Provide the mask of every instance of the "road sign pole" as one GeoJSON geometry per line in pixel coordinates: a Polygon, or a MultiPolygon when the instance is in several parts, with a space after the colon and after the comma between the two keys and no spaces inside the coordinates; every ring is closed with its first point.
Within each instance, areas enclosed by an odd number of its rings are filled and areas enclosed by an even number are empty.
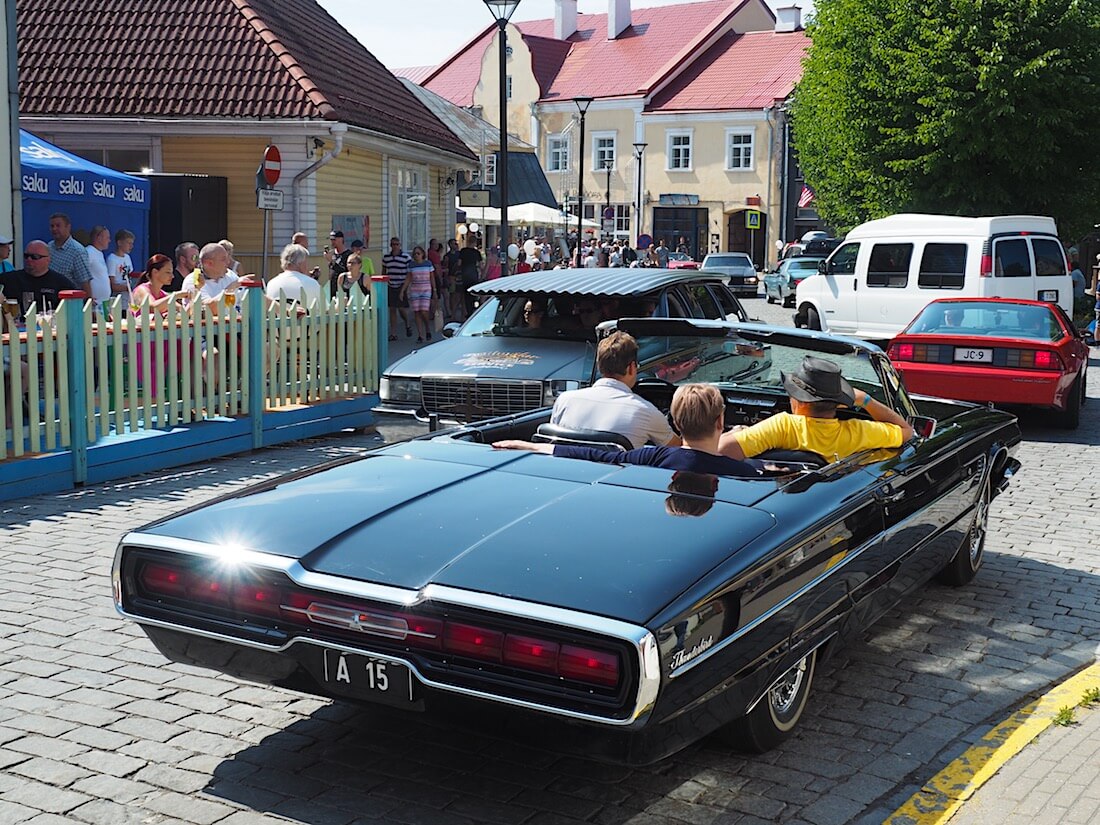
{"type": "Polygon", "coordinates": [[[268,281],[268,254],[269,232],[271,210],[264,209],[263,233],[261,247],[262,252],[261,275],[262,282],[266,285],[268,281]]]}

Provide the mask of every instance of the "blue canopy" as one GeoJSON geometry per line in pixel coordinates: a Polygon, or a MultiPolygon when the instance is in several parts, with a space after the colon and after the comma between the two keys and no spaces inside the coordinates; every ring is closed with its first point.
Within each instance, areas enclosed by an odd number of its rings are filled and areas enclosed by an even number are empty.
{"type": "Polygon", "coordinates": [[[64,150],[24,130],[20,130],[20,156],[24,237],[18,241],[24,244],[29,240],[40,239],[49,242],[49,214],[62,211],[71,217],[74,235],[86,243],[91,227],[105,224],[113,234],[123,228],[135,233],[135,245],[131,255],[136,270],[143,269],[148,253],[148,224],[150,204],[150,184],[146,179],[128,175],[94,163],[64,150]]]}

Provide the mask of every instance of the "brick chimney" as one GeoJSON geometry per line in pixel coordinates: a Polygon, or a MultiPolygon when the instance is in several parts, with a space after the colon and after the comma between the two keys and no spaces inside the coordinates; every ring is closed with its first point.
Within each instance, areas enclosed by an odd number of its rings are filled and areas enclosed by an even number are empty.
{"type": "Polygon", "coordinates": [[[631,0],[608,0],[608,7],[607,28],[609,41],[615,39],[631,26],[631,0]]]}
{"type": "Polygon", "coordinates": [[[555,39],[566,40],[577,31],[578,19],[578,0],[556,0],[554,24],[555,39]]]}
{"type": "Polygon", "coordinates": [[[776,20],[774,31],[777,33],[786,33],[798,31],[802,29],[800,8],[793,4],[775,8],[776,20]]]}

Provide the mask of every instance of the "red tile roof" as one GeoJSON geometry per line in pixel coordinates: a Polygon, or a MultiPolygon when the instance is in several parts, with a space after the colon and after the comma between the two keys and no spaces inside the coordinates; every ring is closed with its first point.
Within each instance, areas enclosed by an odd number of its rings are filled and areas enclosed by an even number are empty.
{"type": "Polygon", "coordinates": [[[654,96],[646,111],[704,111],[763,108],[785,98],[790,94],[802,73],[802,60],[811,41],[804,32],[777,33],[768,31],[740,34],[733,32],[727,33],[695,61],[678,74],[669,85],[654,96]]]}
{"type": "MultiPolygon", "coordinates": [[[[553,19],[514,23],[532,48],[536,73],[545,101],[567,100],[577,96],[614,97],[637,94],[648,89],[648,84],[685,56],[684,52],[716,26],[730,17],[742,4],[733,0],[707,0],[699,3],[632,9],[632,26],[614,40],[607,40],[607,14],[579,14],[577,32],[566,41],[555,40],[553,19]],[[550,53],[545,41],[569,45],[568,57],[550,53]],[[553,64],[559,57],[563,61],[547,82],[553,64]]],[[[495,26],[491,25],[422,82],[426,88],[462,106],[472,105],[474,88],[478,80],[484,51],[492,42],[495,26]]]]}
{"type": "Polygon", "coordinates": [[[17,0],[20,109],[26,115],[218,119],[321,119],[342,122],[464,156],[470,152],[410,91],[314,0],[101,0],[17,0]]]}

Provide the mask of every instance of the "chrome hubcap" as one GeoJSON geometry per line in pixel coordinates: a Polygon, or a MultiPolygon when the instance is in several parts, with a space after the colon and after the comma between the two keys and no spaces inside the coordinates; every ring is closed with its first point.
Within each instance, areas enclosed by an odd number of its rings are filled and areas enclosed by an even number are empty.
{"type": "Polygon", "coordinates": [[[799,693],[806,674],[806,659],[804,658],[782,676],[781,679],[769,690],[769,701],[775,714],[780,717],[788,715],[796,706],[799,693]]]}
{"type": "Polygon", "coordinates": [[[969,553],[972,567],[976,567],[983,549],[983,540],[986,533],[989,504],[989,497],[984,491],[977,504],[975,520],[970,533],[969,553]]]}

